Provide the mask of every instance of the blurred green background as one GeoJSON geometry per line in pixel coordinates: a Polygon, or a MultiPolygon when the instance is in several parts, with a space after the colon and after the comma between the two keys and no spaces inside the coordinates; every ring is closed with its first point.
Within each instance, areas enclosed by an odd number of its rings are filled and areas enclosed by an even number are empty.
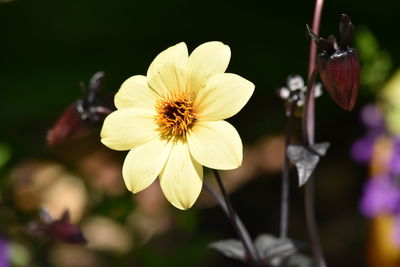
{"type": "MultiPolygon", "coordinates": [[[[244,76],[256,85],[256,91],[247,106],[236,116],[230,120],[238,130],[248,147],[255,147],[267,136],[279,136],[284,132],[285,120],[283,102],[275,96],[275,89],[285,85],[287,75],[296,73],[305,76],[307,71],[309,42],[304,24],[311,24],[314,5],[314,1],[166,1],[88,0],[82,1],[16,0],[0,5],[0,141],[10,156],[1,169],[3,191],[10,186],[9,176],[20,163],[30,159],[46,160],[61,164],[71,172],[81,172],[77,162],[93,149],[101,147],[96,134],[82,146],[80,142],[47,149],[45,142],[46,133],[64,109],[82,95],[78,83],[88,80],[95,71],[103,70],[106,74],[106,91],[115,92],[124,80],[135,74],[145,74],[150,63],[157,54],[168,47],[182,41],[186,42],[190,51],[203,42],[214,40],[222,41],[231,47],[232,57],[228,71],[244,76]]],[[[317,141],[328,141],[332,144],[327,157],[323,159],[317,171],[317,214],[322,240],[330,266],[364,266],[368,232],[367,221],[357,211],[363,182],[367,177],[367,169],[350,161],[349,146],[364,132],[357,113],[362,106],[372,101],[389,73],[400,63],[399,38],[397,33],[399,1],[389,0],[377,2],[336,0],[326,2],[322,17],[321,36],[338,35],[338,21],[341,13],[348,14],[356,27],[368,33],[359,39],[360,48],[368,50],[360,56],[370,68],[382,57],[388,58],[376,68],[383,74],[374,80],[363,82],[355,111],[346,112],[337,107],[325,93],[317,102],[317,141]],[[371,37],[373,33],[379,45],[371,37]]],[[[113,263],[125,266],[243,266],[239,263],[228,259],[205,247],[212,240],[235,237],[235,233],[218,207],[208,208],[195,206],[192,210],[185,212],[177,211],[170,207],[165,208],[175,217],[173,226],[144,244],[137,244],[127,252],[115,254],[104,251],[94,253],[104,267],[113,263]]],[[[276,171],[258,173],[248,182],[238,188],[231,196],[234,204],[253,236],[263,232],[278,234],[280,174],[276,171]]],[[[128,213],[138,205],[128,192],[115,196],[93,197],[90,185],[86,185],[89,189],[89,203],[84,216],[95,214],[111,218],[123,224],[128,213]]],[[[308,242],[303,212],[302,189],[298,189],[293,175],[290,234],[293,238],[308,242]]],[[[3,219],[3,232],[9,232],[9,227],[16,223],[24,224],[36,216],[34,211],[19,211],[10,192],[2,192],[2,206],[13,219],[3,219]]],[[[125,154],[110,152],[111,156],[121,163],[125,154]]],[[[31,260],[36,263],[41,256],[31,254],[31,260]]]]}

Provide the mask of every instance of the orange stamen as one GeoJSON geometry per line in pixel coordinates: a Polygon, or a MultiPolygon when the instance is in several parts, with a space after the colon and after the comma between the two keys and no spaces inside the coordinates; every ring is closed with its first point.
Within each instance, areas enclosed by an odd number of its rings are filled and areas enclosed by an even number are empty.
{"type": "Polygon", "coordinates": [[[156,105],[156,110],[158,114],[156,116],[156,120],[159,126],[159,130],[162,136],[169,138],[174,137],[185,138],[187,131],[192,127],[195,120],[194,110],[193,105],[193,101],[189,98],[183,95],[176,97],[170,97],[166,99],[159,101],[156,105]]]}

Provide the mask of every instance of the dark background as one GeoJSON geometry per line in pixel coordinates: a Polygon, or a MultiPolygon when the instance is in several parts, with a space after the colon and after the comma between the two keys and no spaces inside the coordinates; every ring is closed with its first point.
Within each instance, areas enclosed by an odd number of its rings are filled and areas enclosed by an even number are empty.
{"type": "MultiPolygon", "coordinates": [[[[254,145],[262,136],[282,133],[286,124],[282,102],[275,95],[275,89],[284,85],[287,75],[295,73],[305,76],[307,71],[309,42],[304,24],[312,24],[314,1],[136,1],[119,0],[109,1],[99,0],[73,1],[18,0],[0,5],[0,141],[10,147],[13,155],[3,172],[4,176],[19,162],[30,157],[51,158],[53,154],[45,146],[45,135],[61,112],[81,94],[78,83],[89,79],[94,72],[102,70],[106,73],[106,91],[115,92],[123,81],[134,74],[145,74],[150,63],[160,51],[181,41],[186,42],[190,51],[205,41],[218,40],[228,44],[233,52],[228,71],[244,76],[256,85],[255,93],[246,107],[231,121],[239,131],[245,144],[254,145]]],[[[367,245],[367,221],[358,213],[358,203],[362,189],[362,183],[367,177],[367,169],[352,162],[349,155],[350,145],[364,132],[358,117],[359,109],[365,104],[374,100],[375,95],[362,87],[355,111],[347,112],[337,107],[325,93],[317,102],[316,141],[330,141],[332,146],[317,171],[317,216],[329,266],[365,266],[365,249],[367,245]]],[[[207,264],[214,266],[242,266],[207,249],[205,244],[213,239],[234,237],[235,233],[219,209],[193,209],[186,213],[196,219],[196,229],[178,239],[173,230],[134,251],[132,255],[124,256],[127,263],[134,262],[139,266],[203,266],[207,264]]],[[[369,28],[379,42],[381,48],[388,51],[396,68],[400,60],[398,25],[399,1],[336,1],[327,1],[322,15],[321,36],[338,35],[338,21],[341,13],[348,13],[355,26],[363,25],[369,28]]],[[[279,173],[259,176],[232,194],[232,201],[253,235],[263,232],[278,233],[279,204],[279,173]]],[[[302,189],[297,189],[294,181],[292,189],[291,237],[308,242],[303,212],[302,189]]]]}

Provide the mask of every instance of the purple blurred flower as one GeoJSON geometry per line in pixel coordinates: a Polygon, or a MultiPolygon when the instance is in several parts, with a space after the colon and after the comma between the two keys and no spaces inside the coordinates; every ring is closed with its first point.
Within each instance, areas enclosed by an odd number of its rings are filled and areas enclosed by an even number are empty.
{"type": "Polygon", "coordinates": [[[351,148],[351,156],[353,160],[359,163],[369,163],[371,159],[373,147],[376,137],[374,136],[367,136],[358,140],[354,143],[353,144],[351,148]]]}
{"type": "Polygon", "coordinates": [[[400,138],[398,137],[396,137],[394,141],[391,159],[389,165],[390,163],[389,167],[391,174],[395,176],[400,176],[400,138]]]}
{"type": "Polygon", "coordinates": [[[9,246],[9,242],[5,239],[0,237],[0,267],[8,267],[9,265],[9,250],[8,252],[9,246]]]}
{"type": "Polygon", "coordinates": [[[351,151],[351,156],[356,162],[361,163],[369,163],[372,155],[373,147],[376,138],[382,134],[386,132],[385,124],[382,115],[376,105],[372,104],[367,104],[362,110],[360,116],[362,121],[366,127],[366,132],[365,136],[356,141],[352,146],[351,151]]]}
{"type": "Polygon", "coordinates": [[[397,216],[395,219],[395,223],[393,231],[394,233],[393,238],[393,242],[394,240],[395,244],[400,245],[400,216],[397,216]]]}
{"type": "Polygon", "coordinates": [[[381,132],[385,130],[385,125],[383,117],[379,109],[376,105],[371,103],[363,107],[360,114],[361,119],[364,124],[368,129],[370,131],[375,131],[375,130],[381,133],[381,132]]]}
{"type": "MultiPolygon", "coordinates": [[[[391,136],[393,142],[390,160],[387,167],[387,171],[379,176],[371,178],[365,185],[363,195],[360,204],[360,210],[365,216],[374,217],[384,214],[393,216],[395,220],[395,224],[393,230],[393,241],[400,246],[400,186],[399,182],[400,172],[400,136],[391,136]]],[[[371,159],[376,138],[385,134],[388,136],[386,131],[384,119],[378,108],[373,104],[369,104],[362,109],[361,114],[361,119],[367,129],[365,136],[354,143],[351,149],[351,155],[354,160],[360,163],[369,163],[371,159]]]]}
{"type": "Polygon", "coordinates": [[[361,200],[360,207],[361,212],[366,216],[370,217],[374,217],[381,214],[400,214],[400,190],[399,188],[390,177],[386,176],[380,177],[374,177],[369,180],[364,187],[364,191],[363,196],[361,200]]]}

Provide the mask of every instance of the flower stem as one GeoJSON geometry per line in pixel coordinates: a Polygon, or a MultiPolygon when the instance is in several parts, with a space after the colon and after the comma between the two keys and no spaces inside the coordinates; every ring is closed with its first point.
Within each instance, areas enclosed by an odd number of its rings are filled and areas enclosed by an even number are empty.
{"type": "Polygon", "coordinates": [[[285,141],[284,160],[284,164],[282,174],[281,202],[281,210],[280,233],[280,238],[287,238],[288,234],[289,209],[289,184],[290,186],[289,177],[290,172],[289,169],[289,159],[286,152],[288,146],[290,145],[291,141],[292,128],[293,114],[295,110],[297,105],[297,101],[295,101],[290,103],[289,112],[287,120],[286,132],[285,141]]]}
{"type": "MultiPolygon", "coordinates": [[[[315,5],[314,15],[312,28],[313,32],[317,35],[319,35],[319,31],[321,18],[322,11],[324,3],[324,0],[316,0],[315,5]]],[[[312,73],[315,68],[317,49],[316,45],[313,40],[310,40],[310,51],[309,60],[308,73],[308,77],[309,79],[312,73]]]]}
{"type": "MultiPolygon", "coordinates": [[[[314,94],[315,78],[317,73],[315,65],[317,50],[315,43],[310,39],[310,51],[308,73],[308,86],[306,95],[303,119],[303,138],[306,146],[314,145],[315,129],[315,111],[314,94]]],[[[319,237],[315,218],[314,201],[314,180],[312,175],[305,186],[305,202],[306,218],[309,235],[311,241],[313,254],[316,267],[325,267],[327,266],[325,261],[321,244],[319,237]]],[[[319,35],[319,30],[322,10],[323,8],[324,0],[316,0],[312,30],[315,34],[319,35]]]]}
{"type": "Polygon", "coordinates": [[[311,176],[305,187],[305,203],[306,217],[309,235],[311,241],[315,264],[316,267],[325,267],[327,266],[325,261],[321,244],[319,237],[315,218],[314,203],[314,180],[311,176]]]}
{"type": "Polygon", "coordinates": [[[211,186],[204,182],[204,184],[209,193],[214,197],[230,220],[234,227],[236,232],[237,232],[238,236],[242,242],[247,255],[248,255],[253,266],[260,266],[262,265],[257,251],[251,238],[245,226],[233,208],[227,194],[218,171],[213,170],[217,183],[221,192],[221,195],[216,192],[211,186]]]}

